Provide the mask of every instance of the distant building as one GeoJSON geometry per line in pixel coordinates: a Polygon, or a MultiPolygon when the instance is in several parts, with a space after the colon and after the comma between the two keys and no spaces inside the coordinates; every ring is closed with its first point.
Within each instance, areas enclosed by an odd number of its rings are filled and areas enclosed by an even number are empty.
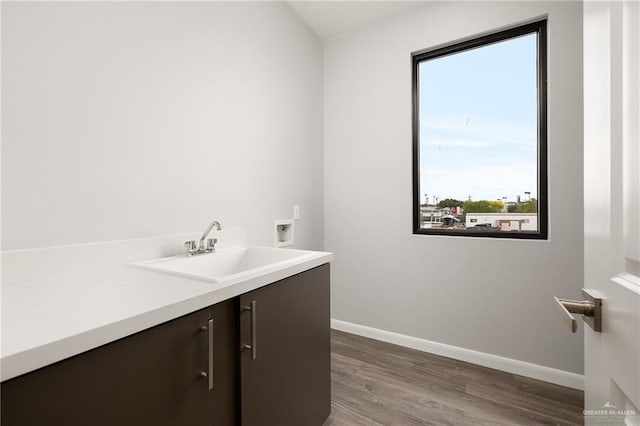
{"type": "Polygon", "coordinates": [[[440,208],[435,205],[422,205],[420,209],[420,224],[421,228],[435,228],[456,226],[457,227],[462,227],[462,223],[459,224],[463,210],[462,207],[448,207],[440,208]]]}
{"type": "Polygon", "coordinates": [[[467,228],[471,228],[478,225],[483,226],[490,226],[494,228],[498,228],[503,231],[538,231],[538,226],[537,221],[538,217],[537,213],[469,213],[466,215],[465,226],[467,228]]]}
{"type": "Polygon", "coordinates": [[[421,217],[420,224],[421,228],[430,228],[435,226],[438,227],[442,225],[442,217],[444,214],[441,209],[438,208],[434,205],[423,205],[420,209],[421,217]]]}

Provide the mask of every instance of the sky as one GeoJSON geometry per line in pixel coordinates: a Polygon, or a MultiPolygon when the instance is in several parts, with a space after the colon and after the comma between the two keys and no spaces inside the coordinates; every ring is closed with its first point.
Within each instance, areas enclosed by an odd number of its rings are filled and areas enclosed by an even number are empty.
{"type": "Polygon", "coordinates": [[[537,111],[536,64],[536,33],[466,51],[425,61],[419,64],[420,169],[420,198],[423,203],[427,193],[429,202],[433,204],[435,195],[440,201],[446,198],[482,200],[494,200],[506,198],[514,202],[519,194],[526,201],[529,191],[531,198],[537,197],[537,111]]]}

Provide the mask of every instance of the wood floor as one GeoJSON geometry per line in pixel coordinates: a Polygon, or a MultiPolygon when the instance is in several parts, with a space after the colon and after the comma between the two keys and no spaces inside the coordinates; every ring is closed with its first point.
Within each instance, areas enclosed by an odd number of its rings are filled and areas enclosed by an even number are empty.
{"type": "Polygon", "coordinates": [[[398,346],[338,331],[332,330],[332,413],[324,426],[349,425],[474,425],[583,425],[583,392],[398,346]]]}

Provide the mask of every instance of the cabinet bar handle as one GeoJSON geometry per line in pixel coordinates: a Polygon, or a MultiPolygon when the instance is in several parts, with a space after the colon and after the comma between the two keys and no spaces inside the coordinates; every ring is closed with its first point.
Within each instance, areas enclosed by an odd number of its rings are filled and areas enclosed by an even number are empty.
{"type": "Polygon", "coordinates": [[[247,344],[243,345],[243,349],[251,350],[252,358],[254,361],[257,357],[257,330],[256,332],[257,324],[257,318],[256,301],[254,300],[250,302],[250,306],[244,306],[242,311],[251,311],[251,327],[250,331],[251,343],[250,345],[247,344]]]}
{"type": "Polygon", "coordinates": [[[213,345],[214,336],[213,319],[209,319],[208,322],[208,372],[209,370],[208,377],[208,389],[212,390],[214,386],[214,343],[213,345]]]}

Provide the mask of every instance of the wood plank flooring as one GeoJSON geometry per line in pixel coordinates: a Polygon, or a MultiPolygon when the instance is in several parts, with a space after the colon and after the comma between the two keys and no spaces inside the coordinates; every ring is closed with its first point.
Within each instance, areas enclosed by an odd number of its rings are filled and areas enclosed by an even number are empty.
{"type": "Polygon", "coordinates": [[[338,331],[332,329],[332,413],[324,426],[387,425],[471,425],[475,426],[522,425],[583,425],[583,392],[511,374],[338,331]]]}

